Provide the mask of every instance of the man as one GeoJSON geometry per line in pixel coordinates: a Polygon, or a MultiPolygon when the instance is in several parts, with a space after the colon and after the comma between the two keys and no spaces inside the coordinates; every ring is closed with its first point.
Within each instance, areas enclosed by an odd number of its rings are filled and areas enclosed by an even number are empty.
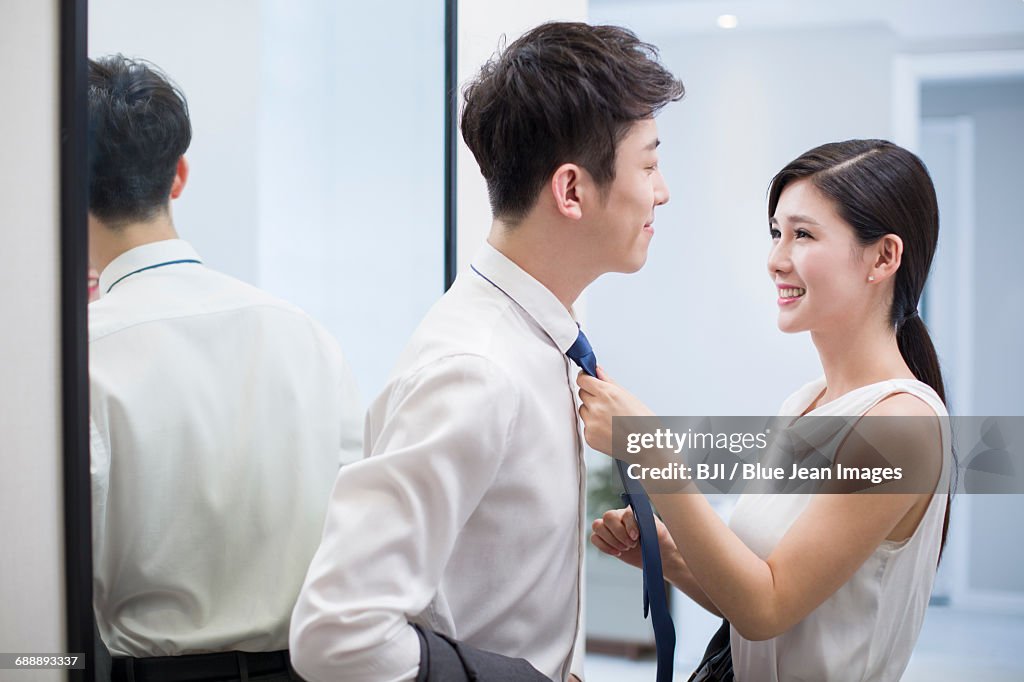
{"type": "Polygon", "coordinates": [[[554,22],[529,31],[486,65],[466,90],[461,130],[487,181],[494,219],[487,244],[422,322],[367,417],[366,459],[340,472],[329,507],[324,536],[295,607],[290,641],[296,671],[311,680],[361,681],[582,678],[583,638],[581,591],[584,462],[575,404],[575,368],[565,354],[580,334],[571,307],[584,288],[604,272],[634,272],[645,263],[655,209],[670,198],[657,166],[655,112],[683,94],[682,84],[657,63],[655,50],[624,29],[554,22]]]}
{"type": "Polygon", "coordinates": [[[190,244],[178,238],[169,204],[182,194],[189,172],[184,155],[192,130],[184,97],[152,64],[116,56],[90,62],[88,99],[90,128],[89,245],[91,263],[99,270],[99,299],[89,307],[92,487],[94,543],[94,601],[99,633],[112,654],[114,679],[233,679],[289,677],[286,647],[290,612],[320,535],[330,488],[339,465],[359,457],[362,416],[351,373],[334,339],[297,308],[205,266],[190,244]]]}

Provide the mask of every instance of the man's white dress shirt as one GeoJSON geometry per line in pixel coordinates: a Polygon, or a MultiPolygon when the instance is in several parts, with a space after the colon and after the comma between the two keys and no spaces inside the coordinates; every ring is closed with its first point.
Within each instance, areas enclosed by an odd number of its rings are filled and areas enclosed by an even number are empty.
{"type": "Polygon", "coordinates": [[[474,270],[462,274],[420,324],[380,397],[368,409],[364,448],[369,457],[340,471],[331,498],[322,543],[314,558],[294,611],[290,638],[293,666],[306,679],[380,682],[412,679],[418,673],[420,649],[411,621],[481,649],[524,659],[553,680],[565,680],[571,671],[582,678],[581,582],[584,463],[575,402],[575,368],[563,354],[577,338],[578,328],[571,315],[550,291],[489,245],[473,260],[474,270]]]}
{"type": "Polygon", "coordinates": [[[351,373],[334,338],[300,310],[253,287],[205,267],[190,245],[178,239],[141,245],[117,257],[100,275],[101,299],[89,305],[89,328],[94,580],[94,602],[100,634],[113,655],[145,657],[228,650],[269,651],[286,648],[290,612],[320,535],[327,502],[339,464],[360,458],[362,412],[351,373]]]}

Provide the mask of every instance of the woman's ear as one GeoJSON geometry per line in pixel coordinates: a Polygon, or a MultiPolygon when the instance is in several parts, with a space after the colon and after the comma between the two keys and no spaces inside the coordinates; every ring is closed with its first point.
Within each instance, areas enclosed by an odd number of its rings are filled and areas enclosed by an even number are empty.
{"type": "Polygon", "coordinates": [[[584,179],[582,169],[575,164],[566,163],[557,168],[551,178],[550,187],[558,212],[565,217],[574,220],[582,219],[583,213],[581,194],[581,183],[584,179]]]}
{"type": "Polygon", "coordinates": [[[880,282],[894,275],[900,267],[903,249],[903,241],[898,235],[891,233],[884,236],[870,248],[874,262],[868,274],[868,280],[874,282],[880,282]]]}

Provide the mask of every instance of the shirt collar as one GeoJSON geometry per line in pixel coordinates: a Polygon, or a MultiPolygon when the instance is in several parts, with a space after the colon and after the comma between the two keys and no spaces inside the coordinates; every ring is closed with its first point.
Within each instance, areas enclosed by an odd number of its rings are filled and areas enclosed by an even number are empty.
{"type": "Polygon", "coordinates": [[[579,329],[572,312],[566,308],[551,291],[490,244],[486,242],[473,258],[471,267],[475,270],[474,276],[481,276],[515,302],[540,325],[562,353],[566,352],[578,337],[579,329]]]}
{"type": "Polygon", "coordinates": [[[186,260],[201,261],[199,255],[189,243],[180,239],[170,239],[145,244],[131,249],[119,255],[104,268],[99,278],[99,293],[101,297],[107,294],[111,287],[125,277],[140,270],[175,261],[186,260]]]}

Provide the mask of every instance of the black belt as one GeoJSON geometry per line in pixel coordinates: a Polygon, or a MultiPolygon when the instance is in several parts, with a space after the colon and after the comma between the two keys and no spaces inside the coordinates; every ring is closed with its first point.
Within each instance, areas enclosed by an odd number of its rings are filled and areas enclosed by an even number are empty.
{"type": "Polygon", "coordinates": [[[216,682],[236,679],[245,681],[250,677],[290,671],[289,657],[287,650],[270,652],[243,652],[237,651],[176,656],[140,658],[112,658],[112,682],[216,682]]]}

